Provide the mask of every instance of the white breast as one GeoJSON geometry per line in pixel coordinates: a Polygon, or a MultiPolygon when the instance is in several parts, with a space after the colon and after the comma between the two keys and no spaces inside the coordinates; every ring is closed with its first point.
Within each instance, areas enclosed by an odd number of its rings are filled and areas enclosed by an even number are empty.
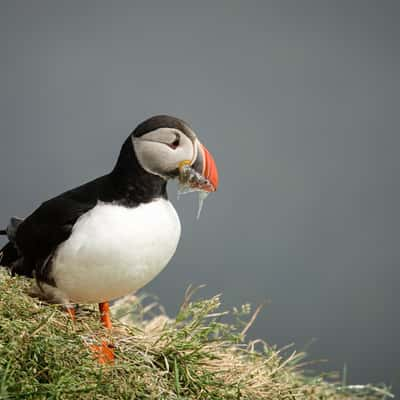
{"type": "Polygon", "coordinates": [[[167,264],[175,252],[179,240],[181,229],[179,218],[174,208],[170,202],[164,199],[158,199],[150,203],[143,204],[135,208],[128,208],[119,205],[100,203],[78,219],[68,240],[59,246],[56,252],[53,263],[53,275],[57,287],[70,302],[89,303],[107,301],[128,294],[142,287],[156,276],[167,264]]]}

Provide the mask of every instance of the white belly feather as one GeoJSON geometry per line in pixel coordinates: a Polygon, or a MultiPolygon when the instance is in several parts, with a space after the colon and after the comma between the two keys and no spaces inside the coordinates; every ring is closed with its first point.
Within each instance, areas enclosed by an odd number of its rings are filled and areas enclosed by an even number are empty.
{"type": "Polygon", "coordinates": [[[53,275],[57,287],[70,302],[88,303],[107,301],[128,294],[142,287],[155,277],[167,264],[175,252],[179,240],[181,229],[179,218],[173,206],[168,200],[158,199],[150,203],[143,204],[135,208],[129,208],[113,204],[100,203],[78,219],[68,240],[59,246],[53,260],[53,275]]]}

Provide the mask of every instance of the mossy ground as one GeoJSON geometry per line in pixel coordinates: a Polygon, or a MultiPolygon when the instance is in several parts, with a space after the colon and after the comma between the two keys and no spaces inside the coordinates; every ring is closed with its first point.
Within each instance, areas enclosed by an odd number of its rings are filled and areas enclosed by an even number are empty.
{"type": "Polygon", "coordinates": [[[0,399],[183,399],[255,399],[259,400],[302,399],[312,400],[383,399],[391,395],[386,389],[369,386],[347,387],[337,383],[328,382],[318,376],[311,377],[304,373],[304,354],[281,352],[262,341],[246,342],[245,335],[248,325],[241,320],[244,313],[251,320],[249,305],[230,313],[232,323],[220,322],[227,318],[226,312],[219,312],[220,297],[194,302],[187,295],[176,319],[172,320],[162,315],[152,315],[152,305],[145,307],[134,297],[119,302],[112,308],[115,315],[113,331],[109,334],[101,328],[95,308],[85,308],[77,317],[77,322],[73,324],[66,313],[58,306],[44,304],[26,294],[30,283],[22,278],[14,278],[0,273],[0,399]],[[101,365],[94,358],[88,343],[105,340],[114,342],[116,359],[114,365],[101,365]]]}

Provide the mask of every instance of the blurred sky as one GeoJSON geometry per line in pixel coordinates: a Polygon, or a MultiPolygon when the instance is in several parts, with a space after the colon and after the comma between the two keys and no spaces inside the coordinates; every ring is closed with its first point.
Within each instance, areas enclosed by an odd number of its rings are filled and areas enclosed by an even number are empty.
{"type": "Polygon", "coordinates": [[[145,290],[157,294],[171,315],[175,312],[188,284],[207,284],[203,297],[223,292],[225,306],[271,301],[250,332],[251,337],[261,337],[281,346],[295,341],[299,350],[314,338],[318,339],[309,349],[312,359],[329,359],[317,368],[340,371],[346,362],[351,383],[400,382],[400,327],[398,307],[400,283],[399,208],[400,200],[399,179],[400,3],[396,1],[308,1],[117,1],[38,1],[2,0],[0,4],[0,221],[4,227],[10,215],[26,216],[43,201],[111,170],[123,141],[139,122],[153,114],[168,113],[188,120],[215,157],[221,174],[220,192],[208,198],[199,223],[195,219],[197,198],[189,195],[176,202],[176,188],[169,191],[183,222],[183,236],[175,258],[145,290]]]}

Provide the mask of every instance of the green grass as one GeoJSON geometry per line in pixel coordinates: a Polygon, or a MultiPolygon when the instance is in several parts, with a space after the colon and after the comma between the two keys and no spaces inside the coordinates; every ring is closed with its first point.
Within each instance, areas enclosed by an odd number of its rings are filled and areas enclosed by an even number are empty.
{"type": "Polygon", "coordinates": [[[258,399],[288,400],[301,399],[313,400],[382,399],[392,397],[386,388],[373,386],[347,387],[338,383],[328,382],[319,376],[309,376],[304,373],[305,363],[303,353],[280,351],[262,341],[246,342],[245,335],[254,315],[250,313],[250,307],[246,305],[229,313],[220,311],[220,297],[193,302],[188,292],[176,318],[172,320],[156,311],[159,306],[152,304],[146,306],[134,296],[119,302],[113,308],[115,326],[110,336],[100,325],[95,308],[87,308],[77,316],[77,321],[74,325],[59,306],[45,304],[27,295],[29,284],[27,280],[0,274],[0,399],[182,399],[258,399]],[[106,339],[114,342],[116,357],[114,365],[101,365],[93,357],[87,344],[106,339]],[[248,322],[243,322],[243,315],[247,315],[248,322]]]}

